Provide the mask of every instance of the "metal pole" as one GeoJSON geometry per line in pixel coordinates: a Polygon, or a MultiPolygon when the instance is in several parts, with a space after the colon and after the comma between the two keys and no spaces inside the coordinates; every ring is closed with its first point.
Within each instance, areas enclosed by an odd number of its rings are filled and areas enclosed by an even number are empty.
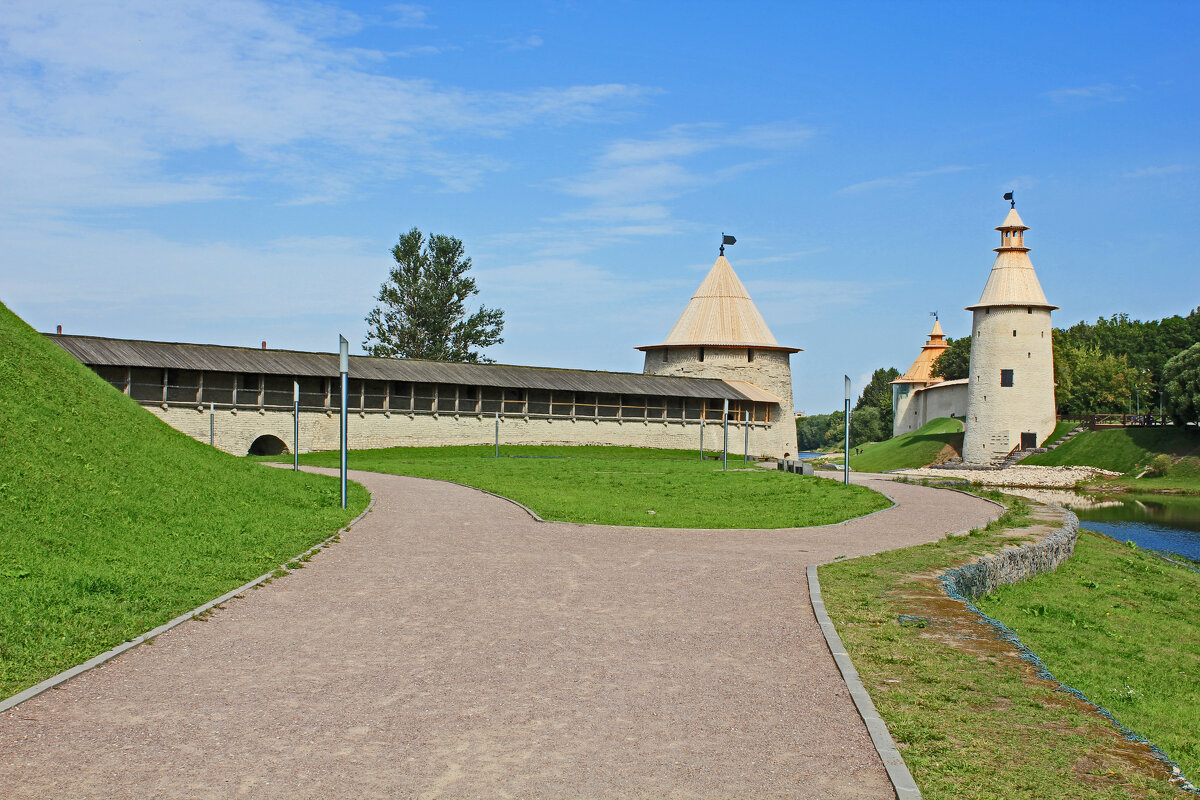
{"type": "Polygon", "coordinates": [[[298,381],[294,380],[294,444],[293,448],[294,454],[294,471],[298,471],[299,451],[299,385],[298,381]]]}
{"type": "Polygon", "coordinates": [[[725,398],[723,410],[723,470],[727,470],[728,458],[728,426],[729,412],[728,407],[730,402],[725,398]]]}
{"type": "MultiPolygon", "coordinates": [[[[703,415],[700,420],[700,457],[702,461],[704,458],[704,438],[705,420],[703,415]]],[[[705,412],[702,410],[702,414],[705,412]]]]}
{"type": "Polygon", "coordinates": [[[499,449],[499,441],[500,419],[500,413],[496,411],[495,418],[495,457],[498,458],[500,454],[499,449]]]}
{"type": "Polygon", "coordinates": [[[850,415],[851,381],[848,376],[844,376],[845,394],[845,439],[844,462],[844,484],[849,484],[849,447],[850,425],[850,415]]]}
{"type": "Polygon", "coordinates": [[[215,446],[215,402],[210,402],[210,446],[215,446]]]}
{"type": "Polygon", "coordinates": [[[344,336],[339,335],[339,366],[341,389],[340,429],[340,473],[341,495],[341,507],[346,509],[347,501],[347,458],[348,436],[347,413],[349,356],[348,343],[344,336]]]}
{"type": "Polygon", "coordinates": [[[744,432],[745,436],[744,447],[744,464],[749,462],[748,452],[749,430],[749,412],[744,412],[744,432]]]}

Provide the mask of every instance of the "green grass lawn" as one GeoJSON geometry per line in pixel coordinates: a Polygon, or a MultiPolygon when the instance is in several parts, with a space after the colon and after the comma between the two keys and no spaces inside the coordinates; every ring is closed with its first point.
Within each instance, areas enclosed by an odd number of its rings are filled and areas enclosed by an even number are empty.
{"type": "Polygon", "coordinates": [[[852,451],[850,459],[851,469],[860,472],[880,472],[897,469],[922,467],[932,463],[949,443],[961,446],[962,424],[960,420],[948,418],[940,418],[931,421],[918,430],[859,448],[864,451],[856,456],[852,451]]]}
{"type": "MultiPolygon", "coordinates": [[[[872,490],[820,478],[802,476],[753,467],[731,458],[729,472],[722,471],[720,460],[700,459],[695,451],[583,446],[504,446],[498,459],[491,447],[452,446],[359,450],[349,453],[349,466],[356,469],[454,481],[490,491],[523,503],[547,520],[670,528],[771,528],[808,526],[839,522],[890,506],[889,500],[872,490]]],[[[307,454],[300,459],[306,464],[337,467],[337,452],[307,454]]]]}
{"type": "Polygon", "coordinates": [[[339,509],[337,480],[278,470],[223,454],[168,427],[33,330],[0,304],[0,545],[0,697],[6,697],[140,634],[265,572],[336,531],[366,506],[367,493],[353,485],[348,510],[339,509]]]}
{"type": "Polygon", "coordinates": [[[1178,763],[1193,781],[1200,777],[1200,575],[1103,536],[1085,531],[1080,535],[1075,554],[1054,573],[1044,574],[1022,584],[1003,587],[978,603],[981,610],[1013,629],[1060,681],[1079,690],[1113,714],[1123,725],[1153,741],[1178,763]]]}
{"type": "Polygon", "coordinates": [[[1091,466],[1124,473],[1143,468],[1159,453],[1167,453],[1176,458],[1194,454],[1200,449],[1200,430],[1165,426],[1154,428],[1124,428],[1082,432],[1056,450],[1027,457],[1020,463],[1026,465],[1068,465],[1091,466]]]}
{"type": "MultiPolygon", "coordinates": [[[[967,536],[822,566],[819,571],[825,602],[856,667],[927,800],[960,800],[964,798],[1029,798],[1033,800],[1073,800],[1077,798],[1179,797],[1153,762],[1136,762],[1118,750],[1119,738],[1111,724],[1038,681],[1028,680],[1025,669],[1000,646],[980,639],[973,618],[936,586],[936,577],[949,568],[1002,546],[1004,523],[1023,524],[1020,502],[1008,499],[1013,508],[1002,521],[967,536]],[[898,624],[901,614],[933,619],[928,627],[898,624]]],[[[1075,658],[1084,663],[1122,645],[1135,652],[1160,641],[1157,629],[1137,629],[1134,616],[1119,616],[1089,637],[1079,637],[1075,658]]],[[[1157,590],[1166,597],[1195,585],[1173,579],[1152,582],[1146,575],[1147,591],[1157,590]]],[[[1176,698],[1180,706],[1191,703],[1193,708],[1179,711],[1181,721],[1194,715],[1194,693],[1185,690],[1176,698]]],[[[1128,599],[1114,585],[1092,590],[1116,603],[1128,599]]],[[[1044,586],[1030,592],[1049,601],[1056,589],[1044,586]]],[[[1162,686],[1179,678],[1165,674],[1146,683],[1162,686]]],[[[1155,660],[1150,667],[1169,671],[1172,665],[1155,660]]],[[[1178,667],[1194,669],[1194,660],[1178,667]]]]}

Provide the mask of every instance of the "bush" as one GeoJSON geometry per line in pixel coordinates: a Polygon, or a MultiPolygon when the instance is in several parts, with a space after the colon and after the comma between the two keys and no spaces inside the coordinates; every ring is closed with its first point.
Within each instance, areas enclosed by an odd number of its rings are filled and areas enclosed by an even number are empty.
{"type": "Polygon", "coordinates": [[[1154,476],[1165,477],[1169,475],[1173,466],[1173,460],[1170,455],[1163,453],[1154,457],[1150,466],[1150,471],[1154,476]]]}

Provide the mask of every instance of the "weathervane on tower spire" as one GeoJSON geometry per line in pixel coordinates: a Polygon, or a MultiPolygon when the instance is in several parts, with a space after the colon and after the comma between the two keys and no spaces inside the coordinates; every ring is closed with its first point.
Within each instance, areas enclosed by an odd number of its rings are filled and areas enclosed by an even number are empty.
{"type": "Polygon", "coordinates": [[[736,244],[736,238],[731,235],[727,235],[723,233],[722,236],[723,240],[718,254],[722,257],[724,256],[724,249],[726,245],[732,245],[736,244]]]}
{"type": "Polygon", "coordinates": [[[1004,194],[1003,199],[1010,201],[1010,207],[1015,209],[1014,191],[1010,191],[1004,194]]]}

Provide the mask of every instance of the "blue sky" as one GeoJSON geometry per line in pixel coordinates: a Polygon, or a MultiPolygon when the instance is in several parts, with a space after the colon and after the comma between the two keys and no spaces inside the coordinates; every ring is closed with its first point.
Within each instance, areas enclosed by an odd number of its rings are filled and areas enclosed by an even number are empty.
{"type": "Polygon", "coordinates": [[[793,358],[797,410],[816,413],[839,407],[843,372],[860,385],[878,366],[909,366],[937,308],[949,336],[969,334],[969,312],[988,275],[1007,190],[1015,188],[1033,259],[1059,326],[1123,311],[1142,319],[1186,312],[1200,304],[1195,238],[1200,229],[1200,4],[752,3],[264,3],[248,1],[87,3],[15,0],[0,15],[0,299],[37,328],[96,335],[331,350],[342,332],[357,346],[396,238],[411,227],[459,236],[473,258],[483,304],[506,310],[505,343],[488,351],[499,362],[640,371],[639,345],[661,342],[714,258],[722,231],[739,237],[728,255],[780,342],[805,349],[793,358]]]}

